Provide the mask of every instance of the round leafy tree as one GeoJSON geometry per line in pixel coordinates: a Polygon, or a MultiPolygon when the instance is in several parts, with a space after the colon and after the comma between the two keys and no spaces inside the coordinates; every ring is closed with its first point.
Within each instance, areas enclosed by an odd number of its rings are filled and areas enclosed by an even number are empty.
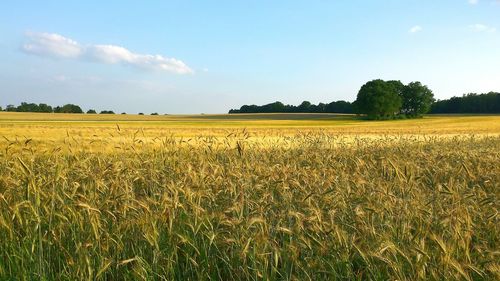
{"type": "Polygon", "coordinates": [[[402,104],[401,113],[414,117],[427,113],[430,109],[434,101],[435,101],[433,93],[427,86],[423,85],[419,82],[413,82],[403,87],[402,92],[401,90],[402,104]]]}
{"type": "Polygon", "coordinates": [[[354,103],[357,113],[366,114],[371,119],[389,118],[392,117],[399,112],[402,104],[402,100],[399,94],[402,87],[401,81],[385,81],[378,79],[367,82],[364,86],[362,86],[358,93],[356,101],[354,103]]]}

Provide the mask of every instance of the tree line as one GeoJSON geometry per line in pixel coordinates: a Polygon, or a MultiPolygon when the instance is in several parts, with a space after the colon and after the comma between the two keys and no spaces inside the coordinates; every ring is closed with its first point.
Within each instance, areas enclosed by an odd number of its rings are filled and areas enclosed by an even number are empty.
{"type": "MultiPolygon", "coordinates": [[[[84,112],[80,106],[73,104],[66,104],[62,106],[56,106],[54,107],[50,105],[43,103],[38,104],[34,103],[21,102],[21,104],[17,106],[11,104],[6,106],[4,110],[0,106],[0,111],[15,112],[31,112],[38,113],[36,112],[43,113],[73,113],[80,114],[84,113],[84,112]]],[[[99,113],[102,114],[115,114],[112,110],[104,110],[99,113]]],[[[96,110],[90,109],[85,113],[89,114],[97,114],[96,110]]]]}
{"type": "Polygon", "coordinates": [[[255,105],[244,105],[237,109],[230,109],[229,114],[246,113],[354,113],[362,115],[369,119],[417,118],[427,113],[500,113],[500,93],[494,92],[483,94],[467,94],[461,97],[453,97],[449,99],[435,101],[433,92],[428,87],[417,81],[405,85],[401,82],[396,80],[386,81],[378,79],[367,82],[361,87],[354,102],[342,101],[335,101],[327,104],[321,103],[315,105],[306,100],[297,106],[293,105],[286,105],[279,101],[261,106],[255,105]]]}
{"type": "MultiPolygon", "coordinates": [[[[370,81],[361,87],[354,102],[341,100],[328,103],[313,104],[308,101],[304,101],[299,105],[286,105],[279,101],[260,106],[256,105],[244,105],[237,109],[230,109],[229,114],[246,113],[332,113],[361,114],[371,119],[416,118],[426,113],[437,114],[500,114],[500,93],[494,92],[479,94],[473,93],[465,94],[461,97],[453,97],[449,99],[435,101],[432,91],[426,86],[417,81],[405,85],[398,81],[386,81],[378,79],[370,81]]],[[[73,113],[85,113],[79,105],[69,104],[54,107],[44,103],[32,103],[22,102],[19,106],[9,105],[4,109],[0,106],[0,111],[19,112],[73,113]]],[[[99,114],[116,114],[110,110],[103,110],[99,114]]],[[[97,114],[95,110],[89,109],[86,114],[97,114]]],[[[153,116],[159,113],[152,113],[153,116]]]]}
{"type": "Polygon", "coordinates": [[[232,109],[228,112],[231,114],[238,113],[354,113],[353,107],[352,103],[346,101],[340,100],[342,101],[335,101],[327,104],[323,103],[320,103],[316,105],[308,101],[303,101],[300,105],[296,106],[292,105],[286,105],[279,101],[272,103],[260,106],[256,105],[244,105],[239,109],[232,109]]]}
{"type": "Polygon", "coordinates": [[[496,114],[500,113],[500,92],[490,92],[481,94],[472,93],[466,94],[461,97],[453,97],[449,99],[445,100],[439,100],[435,102],[432,106],[430,113],[442,114],[465,113],[478,113],[487,114],[496,113],[496,114]]]}
{"type": "MultiPolygon", "coordinates": [[[[17,106],[11,104],[7,105],[4,110],[0,105],[0,111],[15,112],[22,112],[45,113],[68,113],[83,114],[84,112],[80,106],[73,104],[68,104],[61,106],[57,106],[53,107],[44,103],[38,103],[40,104],[33,103],[21,102],[21,104],[17,106]]],[[[115,112],[111,110],[103,110],[98,113],[95,109],[90,109],[85,112],[87,114],[115,114],[115,112]]],[[[153,115],[159,115],[156,111],[150,114],[153,115]]],[[[144,113],[138,113],[138,115],[144,115],[144,113]]],[[[121,114],[124,115],[128,113],[122,112],[121,114]]]]}

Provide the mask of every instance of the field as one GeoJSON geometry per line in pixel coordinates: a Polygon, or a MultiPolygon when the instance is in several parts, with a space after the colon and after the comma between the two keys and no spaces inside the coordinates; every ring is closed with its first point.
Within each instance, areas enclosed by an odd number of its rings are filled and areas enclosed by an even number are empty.
{"type": "Polygon", "coordinates": [[[422,119],[389,121],[362,121],[347,115],[315,114],[208,115],[172,116],[31,114],[1,112],[0,118],[0,280],[384,280],[500,280],[500,274],[500,116],[428,116],[422,119]]]}

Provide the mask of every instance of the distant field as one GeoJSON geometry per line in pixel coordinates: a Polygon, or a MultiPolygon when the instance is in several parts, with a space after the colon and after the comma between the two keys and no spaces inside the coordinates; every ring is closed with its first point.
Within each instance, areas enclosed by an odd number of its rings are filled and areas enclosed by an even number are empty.
{"type": "Polygon", "coordinates": [[[500,280],[500,116],[428,116],[417,120],[363,121],[349,115],[322,114],[177,115],[170,116],[40,114],[0,112],[0,280],[500,280]]]}
{"type": "Polygon", "coordinates": [[[255,114],[213,115],[161,115],[163,116],[66,114],[24,113],[12,113],[0,112],[0,134],[7,136],[18,136],[35,137],[41,132],[43,136],[58,135],[69,130],[97,131],[115,130],[117,124],[124,130],[134,130],[141,128],[153,135],[169,133],[180,136],[196,136],[200,134],[223,135],[229,130],[237,130],[246,129],[253,134],[273,135],[294,134],[300,131],[322,131],[330,133],[356,134],[360,135],[371,134],[500,134],[500,115],[483,115],[479,116],[471,115],[454,115],[427,116],[422,119],[383,121],[370,121],[360,120],[353,115],[333,114],[255,114]]]}
{"type": "Polygon", "coordinates": [[[210,114],[188,115],[148,115],[126,114],[67,114],[45,113],[31,113],[9,112],[0,112],[2,120],[17,120],[21,121],[30,120],[39,121],[43,120],[50,121],[54,120],[61,121],[167,121],[192,119],[201,120],[327,120],[350,119],[354,115],[342,114],[325,114],[303,113],[298,113],[290,114],[286,113],[236,114],[210,114]]]}
{"type": "Polygon", "coordinates": [[[39,147],[50,147],[61,143],[78,142],[75,148],[102,151],[130,141],[131,136],[140,137],[144,144],[158,145],[161,139],[167,137],[178,140],[189,139],[192,146],[199,142],[201,137],[225,138],[225,142],[235,143],[243,131],[246,135],[246,141],[263,145],[274,145],[287,137],[323,134],[337,138],[336,142],[351,143],[357,138],[375,140],[393,136],[401,136],[421,138],[435,136],[441,138],[462,135],[491,136],[500,135],[500,115],[471,115],[455,115],[426,116],[420,119],[381,121],[371,121],[361,120],[354,115],[336,114],[256,114],[184,115],[115,115],[20,113],[0,112],[0,135],[9,140],[23,141],[28,140],[39,147]]]}

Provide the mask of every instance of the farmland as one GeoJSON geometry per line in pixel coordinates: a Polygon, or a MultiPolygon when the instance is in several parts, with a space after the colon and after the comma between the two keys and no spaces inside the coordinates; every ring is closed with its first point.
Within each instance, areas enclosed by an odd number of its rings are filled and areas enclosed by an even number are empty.
{"type": "Polygon", "coordinates": [[[363,121],[348,115],[324,114],[267,114],[163,116],[0,113],[0,279],[85,280],[400,280],[492,280],[500,278],[500,188],[500,116],[426,116],[423,120],[363,121]]]}

